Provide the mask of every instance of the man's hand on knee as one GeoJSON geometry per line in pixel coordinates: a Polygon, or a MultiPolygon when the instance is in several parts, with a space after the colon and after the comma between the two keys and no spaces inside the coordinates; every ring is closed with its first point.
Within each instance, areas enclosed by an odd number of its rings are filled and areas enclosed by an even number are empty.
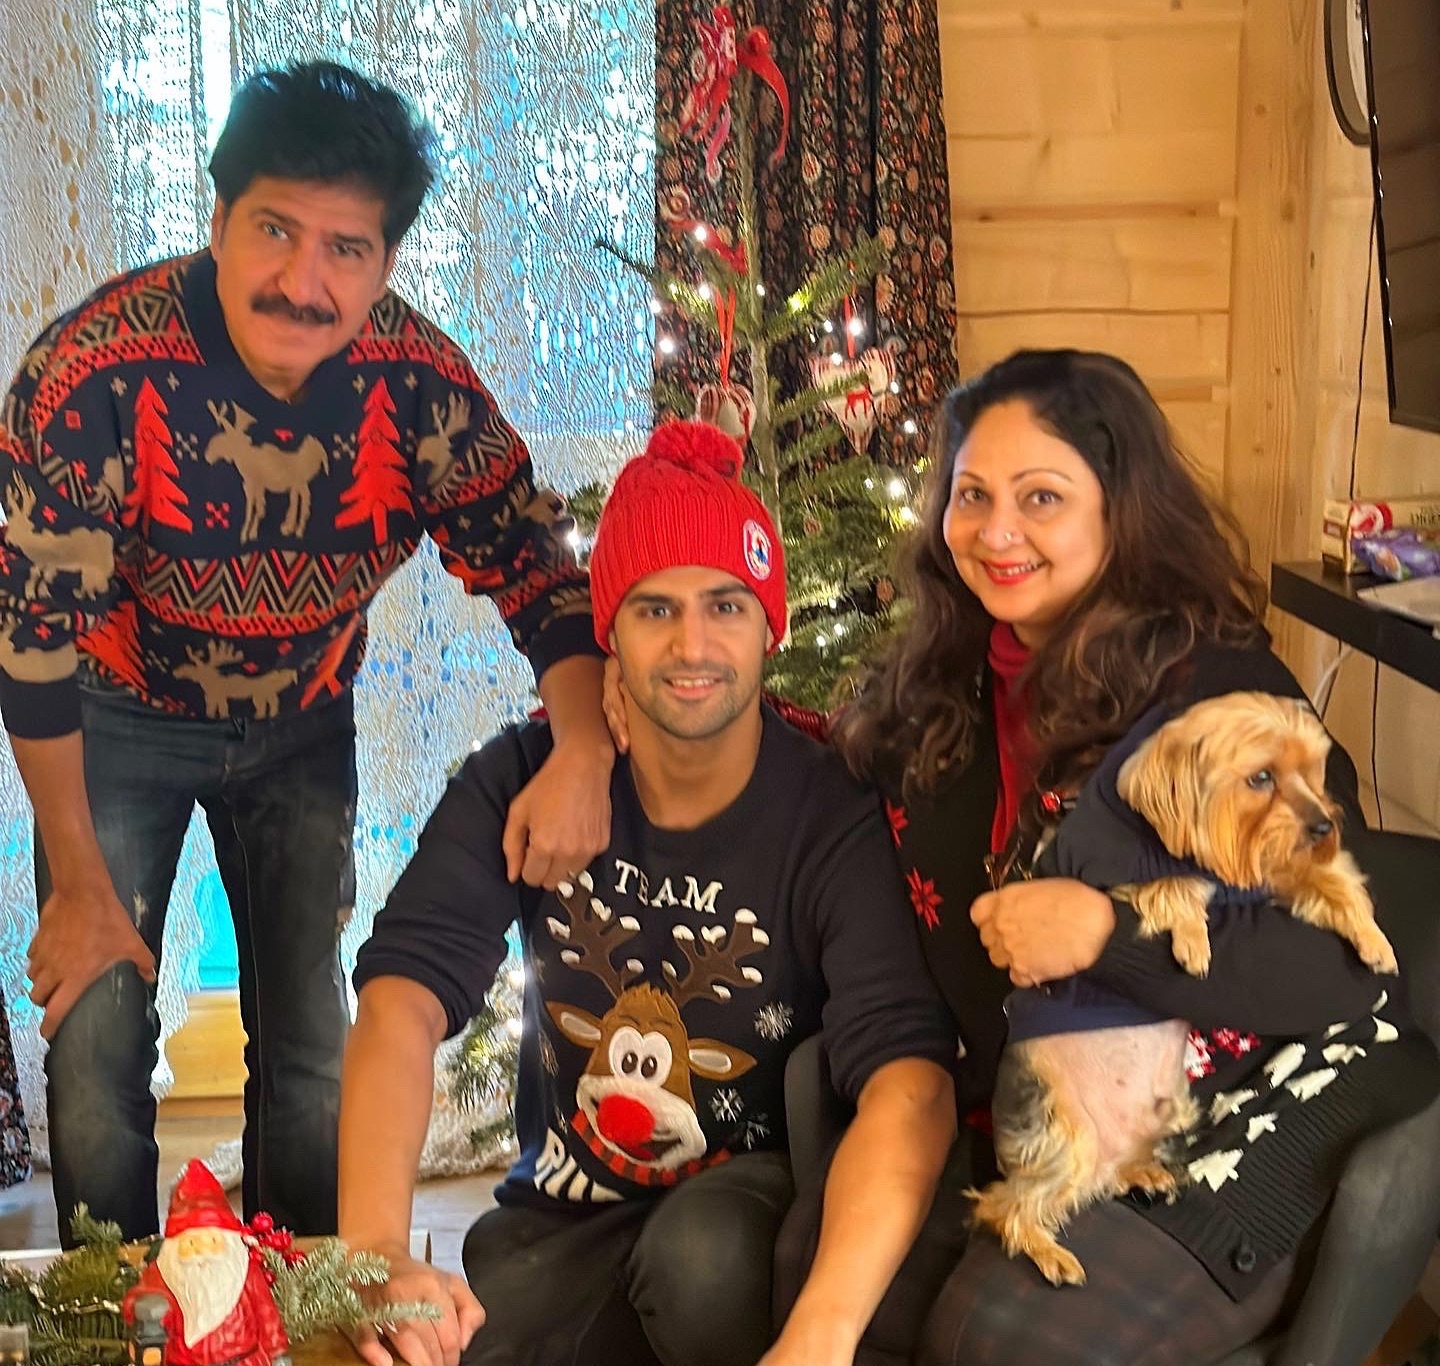
{"type": "Polygon", "coordinates": [[[390,1275],[386,1283],[374,1291],[377,1313],[382,1304],[423,1301],[438,1307],[441,1317],[434,1320],[408,1320],[382,1328],[384,1342],[374,1329],[364,1328],[351,1337],[362,1358],[372,1366],[392,1366],[396,1356],[410,1366],[458,1366],[460,1354],[486,1319],[484,1310],[464,1279],[406,1255],[389,1257],[390,1275]]]}
{"type": "Polygon", "coordinates": [[[156,978],[156,967],[153,955],[109,886],[53,892],[41,909],[38,927],[29,949],[30,998],[45,1011],[39,1032],[49,1041],[80,997],[101,975],[117,964],[133,963],[143,980],[152,984],[156,978]]]}

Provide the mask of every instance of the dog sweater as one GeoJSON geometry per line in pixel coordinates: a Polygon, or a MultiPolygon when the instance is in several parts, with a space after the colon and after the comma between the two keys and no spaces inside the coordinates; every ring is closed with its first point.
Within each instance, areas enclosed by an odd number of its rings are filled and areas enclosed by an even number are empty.
{"type": "Polygon", "coordinates": [[[0,534],[0,707],[11,733],[36,738],[68,733],[79,726],[77,666],[156,708],[187,717],[272,717],[330,699],[350,686],[365,652],[365,611],[378,590],[428,534],[466,591],[489,595],[538,676],[559,657],[594,652],[586,584],[555,524],[558,501],[535,490],[528,453],[456,344],[393,292],[383,295],[354,342],[319,365],[296,401],[285,403],[261,387],[235,352],[217,299],[214,258],[206,252],[141,268],[108,283],[50,326],[26,355],[0,413],[0,469],[8,524],[0,534]]]}

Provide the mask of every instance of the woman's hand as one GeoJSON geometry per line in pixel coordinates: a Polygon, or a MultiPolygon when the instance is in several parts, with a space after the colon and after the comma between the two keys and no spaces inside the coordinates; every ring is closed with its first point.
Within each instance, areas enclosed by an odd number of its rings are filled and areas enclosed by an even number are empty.
{"type": "Polygon", "coordinates": [[[1115,927],[1114,909],[1107,895],[1073,879],[1048,878],[1010,884],[995,892],[982,894],[972,905],[970,915],[994,966],[1008,971],[1015,986],[1028,987],[1074,975],[1095,965],[1115,927]]]}

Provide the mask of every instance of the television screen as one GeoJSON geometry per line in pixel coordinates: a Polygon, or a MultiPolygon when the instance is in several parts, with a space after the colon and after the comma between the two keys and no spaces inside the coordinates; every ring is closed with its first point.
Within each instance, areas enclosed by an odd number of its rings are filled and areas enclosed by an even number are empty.
{"type": "Polygon", "coordinates": [[[1368,0],[1366,15],[1373,167],[1378,209],[1378,238],[1391,415],[1395,422],[1440,431],[1440,0],[1368,0]]]}

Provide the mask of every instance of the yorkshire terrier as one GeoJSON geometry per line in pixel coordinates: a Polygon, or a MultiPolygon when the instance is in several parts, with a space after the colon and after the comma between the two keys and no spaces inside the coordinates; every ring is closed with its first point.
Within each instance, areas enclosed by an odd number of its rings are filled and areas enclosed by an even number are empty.
{"type": "MultiPolygon", "coordinates": [[[[1181,874],[1105,889],[1134,907],[1146,937],[1169,932],[1176,961],[1190,974],[1203,976],[1211,965],[1207,910],[1217,893],[1285,904],[1300,919],[1343,936],[1377,972],[1397,972],[1394,950],[1377,925],[1363,875],[1339,841],[1337,807],[1324,790],[1330,739],[1306,703],[1256,692],[1237,692],[1197,703],[1156,730],[1120,765],[1114,786],[1122,803],[1146,820],[1181,874]]],[[[1123,1003],[1117,1025],[1012,1039],[1001,1058],[992,1108],[997,1159],[1004,1178],[975,1193],[975,1221],[993,1230],[1011,1257],[1024,1253],[1054,1285],[1085,1283],[1084,1266],[1056,1239],[1069,1218],[1094,1202],[1138,1188],[1173,1201],[1186,1177],[1175,1140],[1199,1121],[1184,1069],[1186,1021],[1126,1022],[1144,1015],[1123,1003]]],[[[1056,986],[1081,1012],[1093,1006],[1083,976],[1056,986]]]]}

